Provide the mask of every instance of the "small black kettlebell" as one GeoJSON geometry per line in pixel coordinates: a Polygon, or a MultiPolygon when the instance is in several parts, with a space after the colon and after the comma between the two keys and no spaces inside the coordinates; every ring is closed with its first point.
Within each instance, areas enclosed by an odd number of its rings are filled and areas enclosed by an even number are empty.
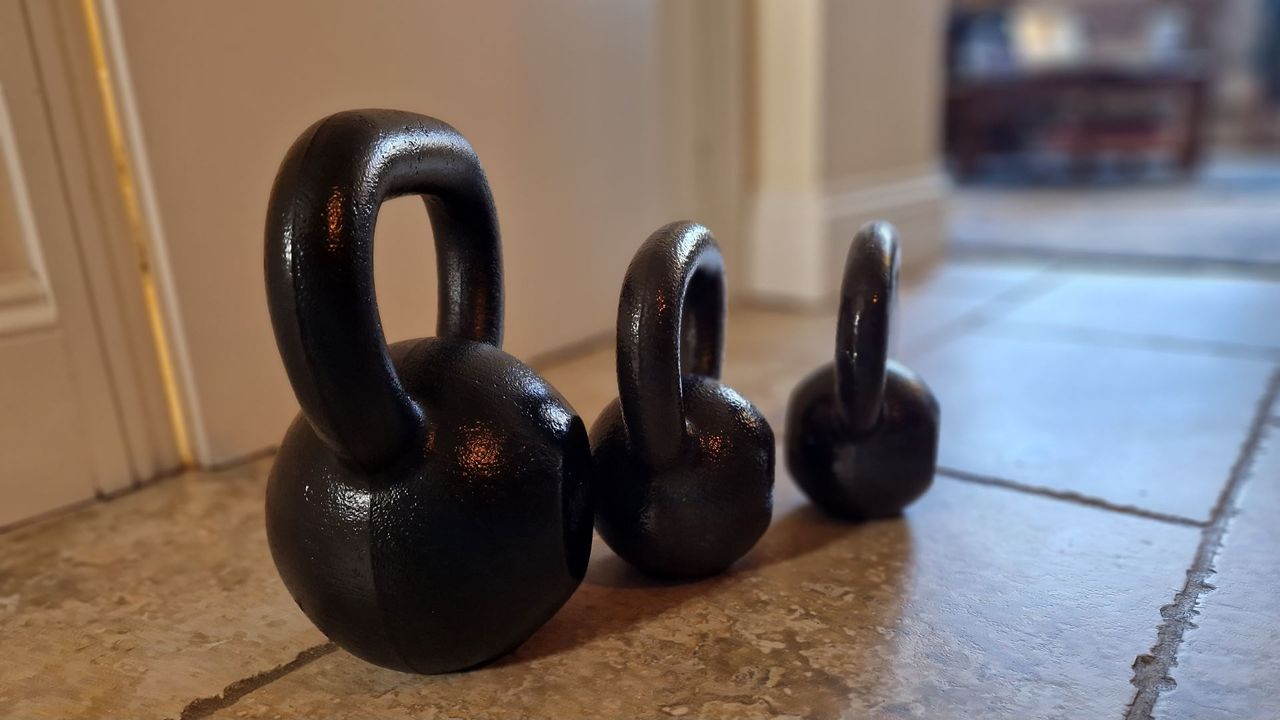
{"type": "Polygon", "coordinates": [[[904,366],[888,359],[888,342],[899,264],[897,232],[888,223],[873,223],[863,227],[855,237],[848,253],[842,285],[834,363],[818,369],[799,384],[790,398],[785,435],[788,467],[800,488],[819,506],[831,514],[849,519],[869,519],[895,516],[927,490],[935,474],[941,409],[926,383],[904,366]]]}
{"type": "Polygon", "coordinates": [[[595,468],[596,526],[602,538],[622,558],[648,574],[686,579],[720,572],[746,553],[764,533],[771,521],[775,439],[768,423],[751,403],[720,382],[726,302],[722,256],[708,228],[691,222],[676,222],[657,230],[640,248],[627,269],[619,305],[617,331],[617,369],[620,396],[603,411],[590,432],[595,468]]]}
{"type": "Polygon", "coordinates": [[[535,372],[500,350],[503,308],[499,230],[489,186],[473,149],[457,131],[441,121],[407,112],[368,110],[338,113],[313,125],[295,142],[282,163],[271,194],[266,231],[266,286],[276,341],[301,410],[281,444],[269,481],[266,500],[268,540],[280,577],[305,614],[338,645],[370,662],[406,672],[435,673],[471,668],[511,650],[549,619],[574,591],[584,575],[591,545],[590,452],[585,426],[567,402],[535,372]],[[439,309],[437,336],[386,345],[374,293],[372,240],[379,207],[388,197],[423,195],[432,226],[438,259],[439,309]]]}

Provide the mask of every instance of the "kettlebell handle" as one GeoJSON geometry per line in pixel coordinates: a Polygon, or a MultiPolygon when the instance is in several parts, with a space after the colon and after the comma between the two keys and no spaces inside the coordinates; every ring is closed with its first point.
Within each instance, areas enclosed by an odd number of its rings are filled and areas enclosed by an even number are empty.
{"type": "Polygon", "coordinates": [[[899,250],[896,230],[889,223],[875,222],[863,226],[854,237],[847,256],[840,294],[835,360],[835,381],[840,410],[847,427],[853,435],[862,435],[874,429],[878,422],[883,404],[891,322],[899,271],[899,250]]]}
{"type": "Polygon", "coordinates": [[[623,418],[634,452],[653,469],[663,468],[678,458],[687,436],[681,377],[686,372],[719,380],[722,371],[726,295],[723,258],[709,229],[693,222],[674,222],[659,229],[647,239],[629,265],[621,292],[617,329],[617,369],[623,418]]]}
{"type": "Polygon", "coordinates": [[[436,242],[439,308],[436,334],[501,345],[503,302],[499,229],[489,186],[473,148],[456,130],[442,121],[413,113],[383,110],[362,110],[337,113],[314,124],[297,139],[281,164],[270,197],[266,227],[266,285],[271,320],[284,365],[303,412],[320,438],[340,457],[371,473],[394,463],[409,447],[420,444],[425,424],[423,411],[406,393],[394,369],[382,329],[374,291],[373,238],[379,207],[388,198],[413,194],[423,196],[436,242]]]}

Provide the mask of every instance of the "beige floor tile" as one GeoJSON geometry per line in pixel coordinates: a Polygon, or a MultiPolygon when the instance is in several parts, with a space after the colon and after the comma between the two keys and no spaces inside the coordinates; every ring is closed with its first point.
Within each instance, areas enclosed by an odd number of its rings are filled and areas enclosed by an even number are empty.
{"type": "Polygon", "coordinates": [[[1006,316],[1008,322],[1112,334],[1127,334],[1159,340],[1211,344],[1223,351],[1253,352],[1273,359],[1280,356],[1280,325],[1274,318],[1276,308],[1280,308],[1280,283],[1215,277],[1138,275],[1132,274],[1062,274],[1062,282],[1020,305],[1006,316]]]}
{"type": "MultiPolygon", "coordinates": [[[[262,519],[264,462],[221,475],[195,474],[157,484],[133,495],[0,536],[0,717],[176,717],[184,711],[227,717],[629,717],[662,715],[700,717],[1118,717],[1132,695],[1130,664],[1153,645],[1161,607],[1180,588],[1199,530],[944,478],[903,520],[856,526],[835,523],[808,509],[779,464],[776,522],[758,548],[727,575],[691,585],[655,585],[631,573],[598,540],[587,581],[562,612],[515,654],[473,673],[426,679],[379,670],[336,651],[279,676],[279,667],[325,641],[293,605],[269,562],[262,519]]],[[[1188,476],[1221,485],[1266,377],[1262,362],[1119,349],[1092,350],[1070,343],[1017,340],[997,333],[960,337],[916,358],[907,354],[943,399],[945,451],[969,465],[1015,480],[1090,492],[1178,512],[1202,507],[1206,496],[1188,476]]],[[[799,379],[832,356],[835,314],[732,309],[724,379],[761,408],[780,436],[789,393],[799,379]]],[[[612,346],[544,372],[590,424],[617,392],[612,346]]],[[[997,280],[965,272],[941,276],[932,290],[941,316],[997,280]]],[[[1039,281],[1031,270],[1001,275],[1008,289],[1039,281]]]]}
{"type": "Polygon", "coordinates": [[[299,612],[277,578],[266,547],[263,520],[263,462],[233,472],[191,475],[163,481],[133,494],[49,521],[0,535],[0,717],[30,719],[175,717],[192,698],[218,694],[230,683],[280,665],[324,639],[299,612]]]}
{"type": "Polygon", "coordinates": [[[1042,276],[1047,270],[1046,263],[978,263],[956,261],[944,263],[919,278],[910,277],[901,290],[904,299],[914,295],[927,295],[958,298],[974,297],[983,300],[992,300],[1012,289],[1026,285],[1028,281],[1042,276]]]}
{"type": "MultiPolygon", "coordinates": [[[[960,262],[945,263],[935,270],[900,286],[890,344],[895,355],[910,353],[942,332],[970,320],[979,310],[991,310],[993,314],[1003,313],[1020,293],[1030,291],[1043,282],[1058,282],[1059,275],[1050,272],[1044,263],[1026,264],[1018,263],[978,265],[960,262]]],[[[829,362],[833,356],[836,327],[836,307],[834,299],[828,308],[808,312],[749,306],[730,309],[726,368],[738,364],[760,361],[771,367],[798,359],[795,346],[804,345],[799,351],[812,363],[829,362]]]]}
{"type": "Polygon", "coordinates": [[[1172,675],[1178,686],[1161,694],[1154,715],[1161,720],[1273,720],[1280,717],[1280,657],[1275,650],[1280,646],[1280,528],[1274,520],[1280,513],[1280,428],[1270,428],[1240,496],[1240,512],[1232,519],[1215,563],[1216,573],[1207,579],[1214,588],[1202,596],[1194,626],[1186,632],[1172,675]]]}
{"type": "Polygon", "coordinates": [[[963,263],[947,263],[917,282],[904,286],[900,293],[891,342],[896,354],[908,353],[929,342],[939,333],[971,320],[976,313],[985,314],[1002,313],[1011,306],[1011,301],[1047,282],[1057,282],[1057,275],[1048,272],[1042,264],[979,265],[963,263]]]}
{"type": "Polygon", "coordinates": [[[940,465],[964,472],[1103,499],[1111,503],[1198,520],[1207,519],[1239,453],[1271,371],[1271,364],[1255,360],[1183,354],[1138,348],[1086,344],[1043,337],[1032,339],[1003,335],[998,322],[927,352],[913,364],[932,386],[943,407],[940,465]]]}
{"type": "Polygon", "coordinates": [[[598,542],[587,581],[559,614],[513,655],[477,672],[422,678],[383,670],[338,651],[243,697],[212,717],[415,717],[619,717],[1012,718],[1119,717],[1132,694],[1130,664],[1154,642],[1160,607],[1182,584],[1184,564],[1200,535],[1196,530],[942,478],[906,519],[857,526],[829,521],[802,504],[788,484],[781,490],[778,517],[759,547],[725,576],[686,585],[653,584],[632,573],[598,542]]]}
{"type": "Polygon", "coordinates": [[[1276,242],[1275,229],[1280,222],[1280,186],[1275,159],[1238,157],[1215,158],[1193,183],[1058,188],[961,187],[950,197],[950,236],[955,247],[1036,249],[1042,251],[1216,260],[1257,265],[1280,263],[1280,243],[1276,242]]]}

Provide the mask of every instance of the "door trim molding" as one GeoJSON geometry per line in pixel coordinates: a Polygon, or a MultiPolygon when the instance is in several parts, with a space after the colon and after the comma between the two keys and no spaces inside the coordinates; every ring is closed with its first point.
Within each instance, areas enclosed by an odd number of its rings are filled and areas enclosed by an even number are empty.
{"type": "MultiPolygon", "coordinates": [[[[149,255],[139,252],[129,217],[126,189],[121,183],[100,93],[98,71],[85,4],[22,0],[49,117],[48,121],[55,147],[87,292],[90,298],[96,342],[105,359],[106,384],[115,400],[118,430],[124,439],[133,481],[144,481],[172,472],[188,464],[180,455],[142,280],[149,255]]],[[[122,489],[118,483],[101,487],[105,493],[122,489]]]]}
{"type": "Polygon", "coordinates": [[[115,0],[81,0],[81,8],[96,74],[101,110],[117,171],[119,190],[129,219],[130,233],[139,262],[137,281],[141,283],[144,302],[175,444],[184,466],[209,457],[175,288],[143,135],[132,88],[115,0]]]}
{"type": "Polygon", "coordinates": [[[0,337],[55,326],[58,320],[56,300],[52,291],[31,203],[19,148],[10,117],[4,87],[0,84],[0,159],[5,165],[3,175],[6,179],[0,190],[10,194],[26,266],[25,271],[0,276],[0,337]]]}

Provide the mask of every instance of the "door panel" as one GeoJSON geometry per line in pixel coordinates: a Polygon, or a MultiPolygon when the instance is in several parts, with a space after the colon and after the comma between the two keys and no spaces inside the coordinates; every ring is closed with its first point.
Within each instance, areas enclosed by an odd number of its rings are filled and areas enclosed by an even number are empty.
{"type": "Polygon", "coordinates": [[[131,484],[133,478],[93,315],[43,93],[20,0],[0,0],[0,527],[131,484]]]}

